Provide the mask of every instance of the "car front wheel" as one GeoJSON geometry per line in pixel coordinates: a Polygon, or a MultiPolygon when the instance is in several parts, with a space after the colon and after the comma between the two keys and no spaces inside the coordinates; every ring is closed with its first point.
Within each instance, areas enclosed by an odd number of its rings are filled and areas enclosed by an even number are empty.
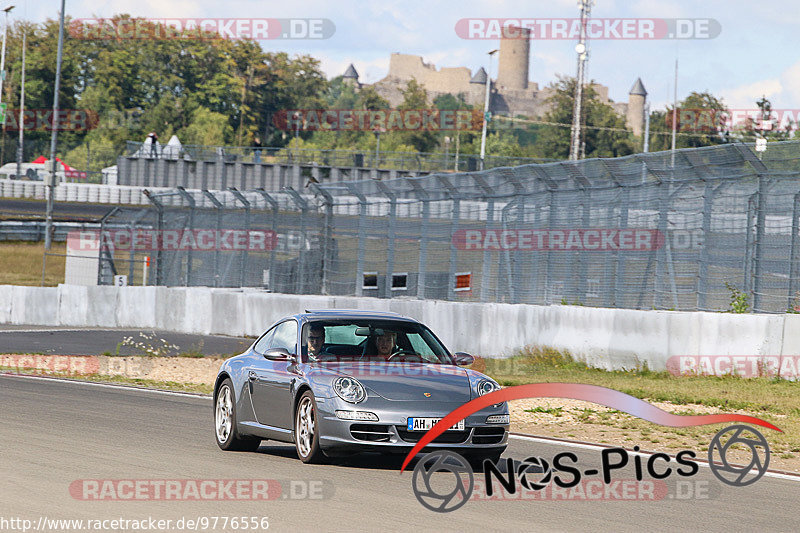
{"type": "Polygon", "coordinates": [[[258,449],[261,439],[250,437],[243,437],[238,434],[236,418],[235,397],[233,391],[232,381],[227,377],[218,389],[215,399],[215,430],[216,442],[221,449],[228,451],[254,451],[258,449]]]}
{"type": "Polygon", "coordinates": [[[319,442],[318,422],[316,403],[312,391],[306,391],[301,397],[298,403],[295,415],[295,441],[297,453],[301,461],[305,463],[319,463],[324,461],[324,455],[320,447],[319,442]]]}

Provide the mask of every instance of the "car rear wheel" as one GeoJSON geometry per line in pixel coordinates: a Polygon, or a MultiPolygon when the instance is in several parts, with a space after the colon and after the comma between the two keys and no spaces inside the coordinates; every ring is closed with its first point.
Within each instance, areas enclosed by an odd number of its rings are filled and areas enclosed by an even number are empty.
{"type": "Polygon", "coordinates": [[[295,441],[298,457],[305,463],[322,463],[325,457],[319,445],[319,434],[317,420],[317,412],[316,403],[312,391],[306,391],[301,397],[298,403],[295,415],[295,441]]]}
{"type": "Polygon", "coordinates": [[[227,377],[222,383],[216,394],[214,411],[215,415],[215,430],[216,442],[221,449],[228,451],[254,451],[258,449],[261,439],[250,437],[243,437],[238,434],[235,404],[232,381],[227,377]]]}

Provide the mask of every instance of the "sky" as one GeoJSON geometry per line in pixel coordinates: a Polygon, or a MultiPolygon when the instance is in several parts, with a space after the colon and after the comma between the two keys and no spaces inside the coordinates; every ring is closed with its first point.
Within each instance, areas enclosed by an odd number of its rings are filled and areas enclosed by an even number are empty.
{"type": "MultiPolygon", "coordinates": [[[[672,101],[675,60],[679,61],[678,96],[680,100],[692,91],[707,91],[722,99],[730,109],[752,109],[763,95],[770,99],[774,109],[800,109],[800,56],[795,51],[800,4],[797,0],[694,0],[595,0],[590,16],[599,19],[710,19],[721,30],[714,38],[680,39],[589,39],[588,77],[608,87],[611,100],[624,102],[636,78],[641,76],[653,109],[660,109],[672,101]]],[[[372,83],[386,76],[391,52],[419,55],[439,68],[465,66],[472,71],[487,64],[487,52],[498,47],[499,41],[462,38],[455,30],[460,19],[491,18],[533,19],[569,19],[579,17],[578,0],[461,0],[457,2],[436,0],[298,0],[290,1],[251,0],[66,0],[66,14],[74,18],[102,18],[121,13],[150,18],[269,18],[328,19],[336,26],[332,36],[326,39],[275,39],[259,41],[265,50],[311,55],[320,60],[322,69],[329,78],[342,74],[348,65],[353,62],[364,83],[372,83]]],[[[531,45],[530,80],[544,87],[559,75],[576,76],[576,39],[532,39],[531,45]]],[[[59,16],[60,0],[11,0],[17,6],[11,16],[38,22],[59,16]]],[[[492,77],[496,77],[497,60],[492,66],[492,77]]]]}

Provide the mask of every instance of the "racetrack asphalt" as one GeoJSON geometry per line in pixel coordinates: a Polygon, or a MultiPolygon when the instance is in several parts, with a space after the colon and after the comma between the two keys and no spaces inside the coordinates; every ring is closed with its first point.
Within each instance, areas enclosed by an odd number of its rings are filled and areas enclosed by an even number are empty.
{"type": "Polygon", "coordinates": [[[130,345],[120,346],[117,354],[117,346],[127,337],[154,347],[163,346],[159,339],[163,339],[169,344],[179,346],[164,353],[168,355],[196,351],[208,355],[230,355],[242,353],[252,344],[253,339],[215,335],[194,335],[147,329],[85,328],[15,325],[0,325],[0,353],[36,353],[62,355],[102,355],[106,353],[117,355],[145,355],[142,350],[130,345]],[[141,337],[140,333],[150,337],[156,336],[151,340],[141,337]]]}
{"type": "MultiPolygon", "coordinates": [[[[0,517],[21,517],[37,522],[40,517],[86,519],[167,519],[246,516],[268,517],[270,531],[413,531],[424,530],[471,531],[530,530],[563,531],[737,531],[748,530],[797,531],[800,481],[765,476],[749,487],[727,487],[718,482],[704,466],[690,480],[707,486],[709,498],[680,500],[674,493],[657,501],[471,501],[452,513],[436,513],[423,508],[412,493],[412,470],[399,474],[400,459],[369,454],[340,460],[328,465],[305,465],[297,459],[293,446],[265,440],[257,452],[222,452],[214,443],[211,399],[203,397],[39,378],[0,375],[0,447],[2,451],[0,485],[0,517]],[[193,479],[273,479],[323,482],[332,489],[324,499],[279,499],[270,501],[84,501],[70,496],[70,483],[87,479],[193,479]]],[[[576,453],[580,470],[600,466],[600,451],[513,437],[505,456],[521,460],[533,455],[548,458],[565,451],[576,453]]],[[[615,472],[615,479],[633,479],[632,468],[615,472]]]]}

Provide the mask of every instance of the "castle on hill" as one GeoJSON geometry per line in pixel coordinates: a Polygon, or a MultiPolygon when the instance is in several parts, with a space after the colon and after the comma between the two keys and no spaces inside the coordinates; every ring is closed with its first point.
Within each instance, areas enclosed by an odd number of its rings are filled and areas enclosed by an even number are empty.
{"type": "MultiPolygon", "coordinates": [[[[426,88],[430,101],[440,95],[449,94],[456,96],[462,94],[467,103],[481,110],[484,103],[487,73],[482,66],[473,74],[468,67],[444,67],[438,70],[435,65],[425,62],[421,56],[397,53],[392,53],[390,59],[388,75],[371,86],[395,108],[403,102],[402,92],[412,78],[426,88]]],[[[550,107],[547,101],[554,91],[547,87],[540,89],[537,83],[529,81],[530,39],[517,39],[503,38],[500,43],[498,75],[491,85],[490,106],[491,113],[511,116],[522,115],[541,119],[550,107]]],[[[609,98],[607,85],[591,84],[598,96],[599,100],[613,107],[617,113],[626,118],[627,127],[637,136],[642,136],[644,127],[646,91],[641,79],[637,79],[629,92],[628,102],[615,102],[609,98]]],[[[344,80],[357,88],[361,87],[357,71],[351,63],[344,74],[344,80]]]]}

